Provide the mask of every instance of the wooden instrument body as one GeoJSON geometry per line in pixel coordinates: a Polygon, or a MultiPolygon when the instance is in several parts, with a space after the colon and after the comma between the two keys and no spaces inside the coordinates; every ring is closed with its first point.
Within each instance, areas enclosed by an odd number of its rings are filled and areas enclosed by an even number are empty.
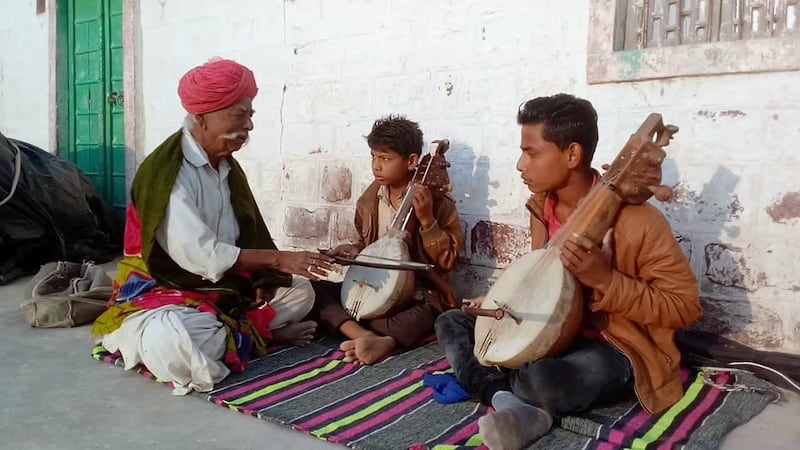
{"type": "MultiPolygon", "coordinates": [[[[343,308],[357,320],[379,318],[389,314],[392,310],[398,310],[410,304],[413,299],[415,287],[415,275],[413,271],[373,268],[355,265],[349,265],[342,281],[341,299],[343,308]]],[[[403,234],[391,229],[386,235],[364,248],[355,259],[362,259],[366,256],[373,256],[400,261],[410,261],[410,256],[408,246],[403,234]]]]}
{"type": "MultiPolygon", "coordinates": [[[[415,290],[415,275],[413,271],[375,268],[355,265],[350,265],[344,276],[341,293],[341,305],[355,320],[381,318],[403,309],[412,303],[415,290]]],[[[443,156],[449,147],[449,140],[438,140],[432,142],[430,151],[422,160],[415,171],[389,230],[385,235],[363,249],[356,258],[357,262],[360,256],[369,256],[398,261],[410,261],[408,230],[418,228],[413,211],[413,185],[417,182],[428,187],[431,192],[445,192],[452,189],[447,171],[449,164],[443,156]]]]}
{"type": "Polygon", "coordinates": [[[595,244],[601,242],[606,232],[612,225],[623,203],[640,204],[646,201],[654,194],[662,201],[671,199],[671,190],[665,186],[660,186],[662,162],[667,153],[661,148],[668,144],[677,127],[663,124],[660,114],[651,114],[631,137],[597,185],[583,198],[556,236],[552,237],[546,249],[534,250],[515,261],[503,272],[487,294],[476,321],[474,354],[481,364],[517,368],[525,363],[556,355],[566,349],[579,331],[582,324],[585,308],[581,285],[563,266],[559,256],[563,245],[574,234],[587,237],[595,244]]]}

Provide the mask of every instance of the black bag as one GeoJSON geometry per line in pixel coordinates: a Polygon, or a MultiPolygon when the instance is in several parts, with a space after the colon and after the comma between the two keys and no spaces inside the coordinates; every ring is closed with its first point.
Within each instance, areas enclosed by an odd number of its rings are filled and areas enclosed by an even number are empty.
{"type": "Polygon", "coordinates": [[[708,366],[743,370],[749,372],[778,386],[800,392],[800,356],[776,352],[759,351],[712,333],[695,330],[684,330],[676,333],[676,343],[681,352],[684,363],[693,367],[704,367],[708,366]]]}
{"type": "Polygon", "coordinates": [[[64,260],[75,261],[92,260],[98,263],[110,261],[121,249],[121,227],[114,221],[112,209],[104,201],[93,186],[74,164],[27,143],[7,138],[0,133],[0,286],[18,277],[34,273],[43,264],[50,261],[64,260]]]}

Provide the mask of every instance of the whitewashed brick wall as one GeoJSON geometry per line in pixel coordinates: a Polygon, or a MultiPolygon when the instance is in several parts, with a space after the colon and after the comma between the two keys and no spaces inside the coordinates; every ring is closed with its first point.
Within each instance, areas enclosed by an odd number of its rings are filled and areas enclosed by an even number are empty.
{"type": "MultiPolygon", "coordinates": [[[[526,247],[526,191],[513,167],[518,156],[519,132],[514,115],[520,102],[538,95],[567,92],[591,99],[600,115],[600,142],[595,165],[610,161],[648,113],[656,111],[681,129],[668,150],[670,159],[665,163],[665,183],[677,186],[677,202],[662,207],[689,256],[700,281],[706,312],[701,328],[723,333],[751,346],[800,354],[800,185],[800,72],[760,73],[595,85],[585,83],[590,0],[537,1],[509,0],[398,0],[348,1],[302,0],[163,0],[141,2],[139,19],[137,143],[130,143],[140,160],[181,124],[184,114],[175,93],[178,79],[186,70],[214,56],[234,58],[254,69],[260,86],[252,143],[239,153],[270,228],[283,248],[329,246],[352,237],[351,221],[356,198],[370,181],[368,151],[363,138],[375,118],[386,113],[404,113],[421,124],[427,140],[448,137],[456,197],[467,237],[464,262],[455,277],[460,291],[469,295],[485,290],[487,278],[526,247]]],[[[38,61],[45,56],[24,56],[2,49],[3,103],[9,102],[9,53],[18,61],[38,61]]],[[[33,130],[43,126],[45,116],[29,110],[33,130]]],[[[9,105],[0,105],[1,119],[19,129],[21,121],[7,119],[9,105]]],[[[20,38],[0,21],[0,37],[20,38]]],[[[31,62],[19,66],[38,73],[44,68],[31,62]]]]}
{"type": "Polygon", "coordinates": [[[514,169],[520,139],[514,111],[522,101],[538,95],[568,92],[591,99],[600,114],[600,144],[595,163],[609,162],[647,114],[655,110],[682,129],[669,149],[664,181],[677,186],[678,201],[663,208],[687,251],[700,282],[706,313],[702,328],[721,332],[753,346],[800,353],[800,188],[797,181],[800,163],[800,72],[737,75],[588,86],[585,80],[589,1],[339,1],[193,1],[190,9],[180,0],[143,3],[141,7],[144,138],[138,150],[149,151],[179,124],[182,115],[174,87],[183,71],[216,55],[235,58],[254,69],[261,87],[252,144],[240,153],[272,232],[282,246],[309,248],[332,245],[352,237],[351,221],[355,200],[371,179],[365,141],[372,120],[385,113],[404,113],[421,124],[427,140],[447,138],[454,142],[449,156],[457,201],[467,236],[464,263],[455,277],[464,295],[485,290],[486,279],[526,247],[526,191],[514,169]]]}

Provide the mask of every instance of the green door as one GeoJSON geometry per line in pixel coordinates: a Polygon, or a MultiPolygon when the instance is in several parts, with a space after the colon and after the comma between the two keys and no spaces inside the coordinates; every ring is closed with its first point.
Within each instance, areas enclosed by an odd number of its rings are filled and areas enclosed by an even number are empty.
{"type": "Polygon", "coordinates": [[[122,27],[122,0],[64,0],[58,4],[66,9],[67,47],[67,70],[68,98],[66,110],[68,118],[68,135],[65,139],[68,157],[75,162],[113,208],[118,218],[123,220],[126,202],[125,163],[122,27]]]}

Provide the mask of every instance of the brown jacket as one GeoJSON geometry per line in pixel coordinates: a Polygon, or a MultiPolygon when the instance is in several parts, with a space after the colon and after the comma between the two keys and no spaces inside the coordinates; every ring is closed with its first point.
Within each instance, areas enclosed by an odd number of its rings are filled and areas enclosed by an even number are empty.
{"type": "MultiPolygon", "coordinates": [[[[613,229],[613,249],[612,266],[615,270],[610,288],[605,294],[595,291],[590,307],[593,321],[605,337],[630,360],[633,370],[636,394],[643,407],[650,413],[658,413],[670,407],[684,395],[680,377],[680,353],[675,344],[674,337],[676,330],[690,327],[703,315],[698,296],[698,285],[686,257],[673,235],[670,227],[663,215],[650,204],[622,206],[613,229]]],[[[526,205],[531,213],[530,224],[533,249],[542,248],[549,239],[543,213],[545,194],[534,194],[526,205]]]]}
{"type": "MultiPolygon", "coordinates": [[[[417,230],[410,234],[409,248],[410,256],[413,261],[433,264],[436,270],[425,273],[427,279],[447,303],[456,306],[456,295],[447,277],[447,273],[453,269],[458,261],[459,254],[464,246],[464,232],[461,225],[454,201],[448,195],[433,195],[434,203],[433,207],[436,223],[428,230],[417,230]]],[[[355,225],[360,237],[359,245],[366,246],[378,240],[378,192],[380,185],[374,181],[364,192],[357,202],[355,218],[355,225]]]]}

